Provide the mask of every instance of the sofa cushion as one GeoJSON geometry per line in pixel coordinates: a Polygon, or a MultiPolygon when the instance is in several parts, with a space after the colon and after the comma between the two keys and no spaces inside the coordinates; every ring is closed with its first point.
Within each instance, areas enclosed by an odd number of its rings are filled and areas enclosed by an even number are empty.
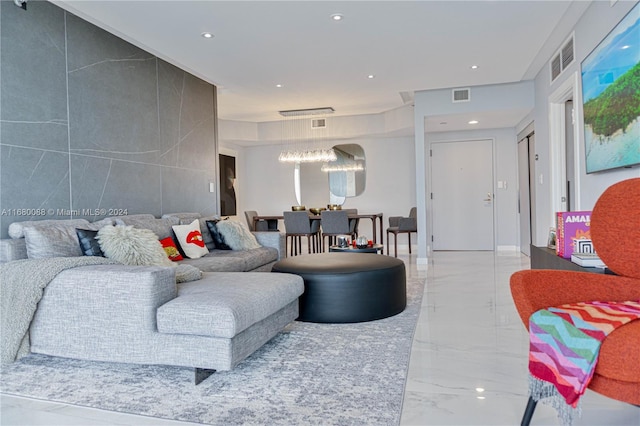
{"type": "Polygon", "coordinates": [[[191,265],[205,272],[246,272],[246,261],[243,259],[235,256],[233,251],[227,250],[217,250],[213,249],[208,255],[195,259],[186,258],[178,263],[191,265]]]}
{"type": "Polygon", "coordinates": [[[100,246],[106,257],[110,258],[126,265],[157,266],[174,266],[174,263],[169,260],[154,232],[148,229],[142,229],[131,226],[108,226],[102,228],[98,233],[98,238],[100,246]]]}
{"type": "Polygon", "coordinates": [[[249,230],[247,226],[239,222],[231,220],[221,221],[217,223],[217,228],[218,230],[224,238],[226,244],[234,250],[248,250],[261,247],[249,230]]]}
{"type": "Polygon", "coordinates": [[[273,314],[297,299],[303,293],[304,287],[302,277],[290,274],[255,273],[204,273],[201,280],[178,285],[178,297],[159,307],[157,313],[158,332],[164,333],[187,334],[231,338],[249,327],[273,314]]]}
{"type": "Polygon", "coordinates": [[[201,257],[209,253],[209,251],[205,245],[201,230],[200,231],[199,220],[197,219],[187,225],[173,225],[173,231],[174,231],[179,245],[186,256],[193,259],[201,257]]]}
{"type": "Polygon", "coordinates": [[[137,214],[139,215],[121,216],[113,218],[118,225],[131,225],[137,228],[149,229],[155,233],[158,239],[163,239],[172,235],[172,226],[178,224],[179,220],[176,218],[168,217],[160,219],[155,218],[153,215],[147,214],[137,214]]]}
{"type": "Polygon", "coordinates": [[[278,260],[278,253],[275,248],[261,247],[260,248],[240,251],[233,251],[235,257],[242,260],[244,263],[244,271],[251,271],[261,266],[278,260]]]}
{"type": "Polygon", "coordinates": [[[32,226],[62,226],[85,227],[90,223],[85,219],[71,219],[67,220],[53,219],[49,220],[35,221],[24,221],[11,223],[8,228],[8,233],[11,238],[18,239],[24,237],[24,228],[32,226]]]}

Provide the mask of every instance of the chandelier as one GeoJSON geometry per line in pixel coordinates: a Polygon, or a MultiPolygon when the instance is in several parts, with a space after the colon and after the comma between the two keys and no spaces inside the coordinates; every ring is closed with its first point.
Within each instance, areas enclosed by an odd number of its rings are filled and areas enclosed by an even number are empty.
{"type": "Polygon", "coordinates": [[[346,164],[339,164],[331,165],[326,162],[321,168],[321,171],[326,172],[349,172],[364,171],[365,169],[361,162],[353,162],[346,164]]]}
{"type": "Polygon", "coordinates": [[[282,120],[281,136],[283,141],[294,142],[283,149],[279,156],[279,161],[285,163],[296,163],[329,162],[336,161],[337,157],[333,148],[325,148],[320,146],[325,132],[326,121],[322,118],[310,120],[300,117],[311,116],[309,115],[319,116],[334,112],[334,109],[330,107],[322,108],[279,111],[282,116],[287,118],[282,120]]]}

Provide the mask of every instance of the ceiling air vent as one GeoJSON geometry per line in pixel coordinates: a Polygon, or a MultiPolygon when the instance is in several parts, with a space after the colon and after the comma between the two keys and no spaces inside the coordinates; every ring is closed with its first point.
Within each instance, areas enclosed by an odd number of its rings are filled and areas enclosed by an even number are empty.
{"type": "Polygon", "coordinates": [[[321,118],[319,119],[312,119],[311,122],[311,128],[314,129],[325,128],[326,126],[326,120],[325,118],[321,118]]]}
{"type": "Polygon", "coordinates": [[[452,92],[452,102],[456,103],[457,102],[469,102],[470,100],[470,90],[469,88],[466,88],[462,89],[453,89],[452,92]]]}
{"type": "Polygon", "coordinates": [[[564,44],[560,50],[554,55],[550,63],[551,77],[552,83],[574,60],[574,40],[572,35],[564,44]]]}

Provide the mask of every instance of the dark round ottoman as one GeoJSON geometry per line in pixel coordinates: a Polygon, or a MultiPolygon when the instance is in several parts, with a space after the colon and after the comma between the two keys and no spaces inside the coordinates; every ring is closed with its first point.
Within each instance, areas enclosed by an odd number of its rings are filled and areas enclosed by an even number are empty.
{"type": "Polygon", "coordinates": [[[370,321],[396,315],[406,308],[406,274],[404,262],[393,257],[371,254],[334,252],[290,257],[277,262],[272,268],[272,272],[292,273],[303,277],[305,290],[299,301],[299,321],[323,323],[348,323],[370,321]]]}

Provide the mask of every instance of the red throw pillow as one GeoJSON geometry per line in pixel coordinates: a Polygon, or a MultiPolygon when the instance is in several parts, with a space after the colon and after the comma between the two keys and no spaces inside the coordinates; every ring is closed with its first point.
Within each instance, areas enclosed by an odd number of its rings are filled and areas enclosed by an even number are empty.
{"type": "Polygon", "coordinates": [[[174,241],[171,237],[167,237],[159,241],[167,254],[168,258],[173,261],[177,261],[184,260],[178,249],[174,241]]]}

